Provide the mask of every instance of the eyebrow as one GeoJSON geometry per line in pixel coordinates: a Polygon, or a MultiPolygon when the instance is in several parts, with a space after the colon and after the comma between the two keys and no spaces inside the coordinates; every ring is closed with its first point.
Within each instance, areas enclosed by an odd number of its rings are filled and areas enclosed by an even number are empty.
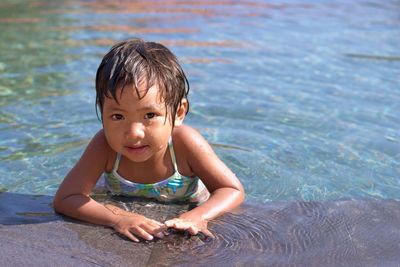
{"type": "MultiPolygon", "coordinates": [[[[138,111],[155,110],[163,109],[164,105],[151,104],[143,106],[139,109],[138,110],[138,111]]],[[[119,106],[114,106],[114,105],[110,107],[109,106],[109,110],[113,112],[118,111],[123,112],[127,111],[124,109],[119,107],[121,106],[117,105],[119,106]]]]}

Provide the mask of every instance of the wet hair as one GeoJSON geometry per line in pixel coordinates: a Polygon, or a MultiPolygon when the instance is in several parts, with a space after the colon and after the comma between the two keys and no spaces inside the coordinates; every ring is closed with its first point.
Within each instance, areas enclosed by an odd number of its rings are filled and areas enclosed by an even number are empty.
{"type": "MultiPolygon", "coordinates": [[[[165,102],[167,114],[171,112],[172,118],[175,118],[178,107],[182,104],[182,99],[186,99],[189,91],[189,83],[183,70],[174,54],[167,48],[161,44],[153,42],[147,42],[141,39],[131,39],[115,44],[111,49],[103,58],[97,70],[96,79],[96,104],[99,108],[102,114],[105,97],[112,98],[118,103],[117,96],[118,90],[124,90],[131,87],[135,90],[140,100],[144,97],[152,86],[157,85],[159,90],[159,95],[165,102]],[[140,86],[145,86],[145,92],[139,92],[140,86]]],[[[173,124],[175,119],[172,119],[173,124]]]]}

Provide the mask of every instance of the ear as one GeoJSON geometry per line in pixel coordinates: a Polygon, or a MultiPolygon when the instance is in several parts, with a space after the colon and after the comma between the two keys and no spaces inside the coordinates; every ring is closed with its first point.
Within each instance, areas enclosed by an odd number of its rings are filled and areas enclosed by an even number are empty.
{"type": "Polygon", "coordinates": [[[178,108],[176,113],[174,125],[176,126],[180,126],[183,122],[184,118],[185,118],[188,107],[188,102],[186,98],[184,99],[182,99],[181,104],[178,108]]]}

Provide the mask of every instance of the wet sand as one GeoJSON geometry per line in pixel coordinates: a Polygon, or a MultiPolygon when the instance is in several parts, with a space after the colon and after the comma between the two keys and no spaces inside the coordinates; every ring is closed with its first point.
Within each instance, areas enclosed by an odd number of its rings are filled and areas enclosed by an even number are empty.
{"type": "MultiPolygon", "coordinates": [[[[0,266],[206,266],[400,266],[400,201],[380,200],[356,201],[352,200],[329,202],[284,202],[256,203],[248,201],[240,208],[210,223],[210,228],[216,236],[214,240],[206,239],[202,236],[191,237],[184,233],[172,233],[163,239],[149,242],[133,243],[121,237],[109,228],[83,223],[57,215],[53,212],[50,204],[52,200],[52,196],[37,196],[16,194],[4,192],[0,194],[0,266]]],[[[106,199],[102,201],[111,202],[129,210],[133,210],[160,221],[173,217],[183,210],[188,209],[188,205],[168,205],[119,199],[106,199]]]]}

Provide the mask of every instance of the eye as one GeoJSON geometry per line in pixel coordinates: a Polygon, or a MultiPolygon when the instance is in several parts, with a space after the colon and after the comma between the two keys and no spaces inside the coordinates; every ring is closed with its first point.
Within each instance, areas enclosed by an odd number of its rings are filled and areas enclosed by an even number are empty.
{"type": "Polygon", "coordinates": [[[151,119],[155,117],[157,115],[153,112],[148,112],[150,113],[146,113],[145,118],[146,119],[151,119]]]}
{"type": "Polygon", "coordinates": [[[120,114],[113,114],[111,117],[111,119],[115,121],[122,120],[124,119],[124,116],[120,114]]]}

